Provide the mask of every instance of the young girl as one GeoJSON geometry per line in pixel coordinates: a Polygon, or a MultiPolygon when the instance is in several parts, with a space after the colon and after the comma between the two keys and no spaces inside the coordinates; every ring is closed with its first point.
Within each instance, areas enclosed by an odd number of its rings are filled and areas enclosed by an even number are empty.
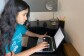
{"type": "Polygon", "coordinates": [[[25,34],[28,36],[38,37],[41,38],[47,35],[42,35],[36,34],[26,29],[25,25],[23,24],[25,23],[30,12],[30,8],[28,4],[21,0],[9,0],[4,9],[1,16],[0,23],[0,32],[1,30],[0,39],[0,56],[28,56],[36,52],[45,48],[48,48],[47,45],[48,47],[48,43],[47,42],[43,42],[36,46],[28,50],[21,52],[22,47],[21,42],[22,44],[22,35],[25,34]]]}

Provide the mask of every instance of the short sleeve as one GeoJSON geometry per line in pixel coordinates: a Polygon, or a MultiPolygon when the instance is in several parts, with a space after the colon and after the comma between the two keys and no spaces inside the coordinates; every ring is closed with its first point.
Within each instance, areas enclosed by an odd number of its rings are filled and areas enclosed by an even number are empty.
{"type": "Polygon", "coordinates": [[[11,46],[10,44],[10,48],[9,46],[10,50],[8,49],[8,45],[6,45],[5,50],[6,50],[6,54],[11,53],[9,52],[14,52],[16,54],[21,52],[22,48],[23,47],[19,44],[21,43],[16,44],[17,42],[15,40],[12,44],[11,46]],[[16,43],[15,43],[15,42],[16,42],[16,43]]]}
{"type": "Polygon", "coordinates": [[[6,45],[5,50],[6,50],[6,54],[9,53],[13,51],[13,49],[8,50],[10,49],[8,49],[8,45],[6,45]]]}

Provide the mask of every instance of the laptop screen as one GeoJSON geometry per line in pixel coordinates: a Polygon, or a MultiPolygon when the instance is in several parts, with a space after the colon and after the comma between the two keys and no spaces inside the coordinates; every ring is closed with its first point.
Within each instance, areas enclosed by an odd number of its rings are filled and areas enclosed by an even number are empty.
{"type": "Polygon", "coordinates": [[[64,38],[64,35],[61,29],[60,27],[54,37],[56,45],[56,47],[57,49],[64,38]]]}

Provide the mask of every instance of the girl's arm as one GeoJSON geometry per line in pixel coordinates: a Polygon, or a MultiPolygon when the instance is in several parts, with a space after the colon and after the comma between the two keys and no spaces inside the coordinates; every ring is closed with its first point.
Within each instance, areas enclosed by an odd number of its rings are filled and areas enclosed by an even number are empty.
{"type": "MultiPolygon", "coordinates": [[[[43,42],[41,43],[36,46],[32,48],[22,52],[17,54],[14,54],[14,52],[12,52],[12,56],[30,56],[32,54],[45,48],[48,48],[48,43],[47,42],[43,42]]],[[[11,56],[11,53],[9,53],[4,56],[11,56]]]]}
{"type": "Polygon", "coordinates": [[[28,36],[37,37],[41,38],[47,36],[46,34],[48,33],[46,33],[43,35],[37,34],[30,31],[27,31],[26,34],[28,36]]]}

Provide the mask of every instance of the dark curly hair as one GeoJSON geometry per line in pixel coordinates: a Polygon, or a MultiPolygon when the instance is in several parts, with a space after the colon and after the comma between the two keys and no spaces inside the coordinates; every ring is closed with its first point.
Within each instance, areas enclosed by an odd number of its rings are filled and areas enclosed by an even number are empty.
{"type": "Polygon", "coordinates": [[[1,31],[0,36],[0,56],[4,56],[6,52],[5,49],[6,45],[8,44],[9,49],[8,47],[9,51],[10,49],[11,42],[14,32],[15,32],[16,22],[16,17],[18,13],[19,12],[23,10],[28,9],[28,13],[27,17],[28,17],[30,10],[30,9],[29,5],[25,2],[21,0],[9,0],[5,6],[3,11],[1,15],[0,22],[0,33],[1,31]]]}

